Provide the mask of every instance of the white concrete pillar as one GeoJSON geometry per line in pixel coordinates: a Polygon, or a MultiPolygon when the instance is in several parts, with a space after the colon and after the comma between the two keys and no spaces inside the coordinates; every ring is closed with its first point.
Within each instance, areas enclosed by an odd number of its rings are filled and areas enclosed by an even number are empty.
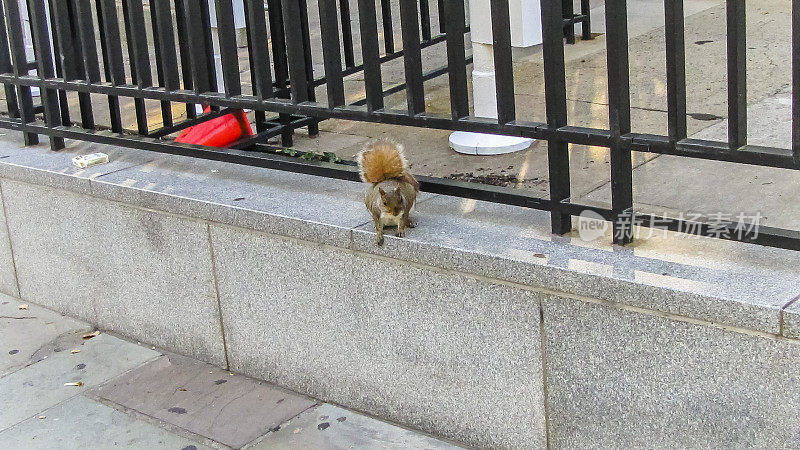
{"type": "MultiPolygon", "coordinates": [[[[490,0],[469,0],[470,21],[473,58],[472,84],[475,116],[487,118],[497,118],[497,111],[490,0]]],[[[509,0],[511,35],[512,46],[520,48],[531,47],[543,43],[540,0],[509,0]]],[[[450,146],[460,153],[486,155],[506,153],[522,150],[529,147],[533,140],[522,138],[463,132],[455,132],[450,137],[450,146]]]]}

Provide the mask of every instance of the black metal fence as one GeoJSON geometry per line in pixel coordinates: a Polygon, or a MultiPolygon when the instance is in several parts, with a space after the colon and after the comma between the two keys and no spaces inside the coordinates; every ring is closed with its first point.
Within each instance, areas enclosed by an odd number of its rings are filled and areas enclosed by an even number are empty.
{"type": "MultiPolygon", "coordinates": [[[[317,134],[319,121],[331,118],[529,137],[548,141],[550,198],[540,198],[521,190],[420,176],[422,190],[551,211],[553,233],[564,234],[572,230],[572,216],[590,210],[613,223],[615,243],[631,242],[634,224],[649,226],[656,223],[671,230],[706,235],[711,224],[639,213],[633,210],[631,151],[638,151],[800,170],[800,63],[800,1],[793,1],[793,144],[791,150],[747,145],[745,0],[727,0],[727,36],[729,135],[727,143],[687,138],[683,0],[665,0],[668,135],[632,133],[630,99],[626,0],[605,0],[608,80],[609,129],[568,126],[567,115],[564,44],[574,41],[573,25],[583,23],[582,37],[591,38],[587,0],[581,1],[581,14],[574,14],[571,0],[541,0],[546,106],[546,124],[516,120],[508,0],[491,0],[498,120],[470,117],[467,89],[467,73],[465,0],[438,0],[438,24],[432,24],[429,0],[398,0],[402,50],[395,47],[391,0],[356,0],[361,62],[357,65],[349,0],[317,0],[325,77],[314,78],[309,28],[309,10],[305,0],[265,0],[244,0],[252,92],[243,92],[231,0],[214,0],[223,79],[217,80],[207,0],[150,0],[149,28],[142,0],[122,0],[121,23],[116,0],[27,0],[35,58],[28,62],[23,43],[24,23],[17,0],[2,0],[0,43],[0,81],[4,85],[9,116],[0,120],[0,127],[23,131],[26,145],[38,142],[38,135],[49,136],[51,148],[60,149],[69,138],[352,180],[358,180],[353,166],[300,160],[263,151],[266,139],[280,134],[288,147],[294,129],[307,126],[310,134],[317,134]],[[570,200],[569,143],[610,148],[612,204],[606,207],[583,205],[570,200]],[[241,108],[255,110],[256,135],[223,149],[177,144],[164,136],[241,108]],[[449,81],[451,115],[425,113],[424,81],[446,73],[449,81]],[[382,84],[381,64],[402,57],[405,82],[385,90],[382,84]],[[446,66],[423,73],[422,48],[443,43],[446,47],[446,66]],[[365,97],[346,105],[344,77],[362,71],[365,97]],[[95,123],[90,95],[107,96],[111,122],[106,126],[95,123]],[[133,99],[137,130],[123,130],[120,99],[133,99]],[[148,129],[146,101],[159,101],[163,127],[148,129]],[[407,110],[385,109],[385,96],[405,89],[407,110]],[[67,93],[78,93],[81,122],[71,123],[67,93]],[[171,103],[185,103],[188,120],[174,122],[171,103]],[[32,85],[41,89],[41,105],[33,105],[32,85]],[[314,89],[324,85],[327,102],[317,101],[314,89]],[[195,104],[211,105],[211,112],[196,114],[195,104]],[[127,48],[129,64],[124,63],[123,42],[127,48]],[[149,43],[154,43],[155,58],[150,58],[149,43]],[[156,82],[150,72],[155,59],[156,82]],[[378,17],[383,29],[379,38],[378,17]]],[[[716,236],[800,250],[800,232],[761,226],[757,234],[740,232],[752,224],[729,222],[722,225],[728,232],[716,236]]]]}

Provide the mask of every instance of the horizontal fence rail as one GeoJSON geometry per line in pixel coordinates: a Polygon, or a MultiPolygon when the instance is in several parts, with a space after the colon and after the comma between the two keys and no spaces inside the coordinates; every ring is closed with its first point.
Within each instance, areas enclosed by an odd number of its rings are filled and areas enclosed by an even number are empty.
{"type": "MultiPolygon", "coordinates": [[[[800,169],[800,63],[800,1],[792,1],[793,140],[791,150],[747,144],[746,29],[744,0],[728,0],[726,10],[729,137],[723,142],[688,138],[686,119],[686,62],[683,0],[664,0],[667,136],[632,132],[630,97],[626,0],[605,0],[609,129],[569,126],[567,114],[564,44],[575,43],[574,24],[581,24],[581,39],[592,39],[588,1],[580,1],[580,14],[574,14],[572,0],[541,0],[546,122],[519,121],[515,103],[509,1],[490,0],[498,120],[470,116],[467,73],[471,60],[465,40],[469,29],[465,0],[377,0],[22,0],[0,0],[0,80],[3,84],[8,115],[0,119],[0,127],[21,131],[26,145],[38,143],[38,135],[48,136],[52,149],[62,149],[66,138],[358,181],[353,165],[310,161],[274,154],[266,140],[280,135],[283,146],[292,146],[292,132],[304,126],[311,135],[318,134],[318,122],[332,118],[409,126],[529,137],[548,141],[549,196],[544,199],[522,190],[420,176],[422,188],[427,191],[550,211],[554,234],[572,231],[572,216],[591,210],[612,223],[615,243],[626,244],[633,238],[633,225],[654,226],[655,222],[670,230],[706,235],[709,223],[638,213],[633,206],[631,152],[636,151],[788,169],[800,169]],[[569,144],[607,147],[611,156],[611,204],[603,207],[573,203],[570,193],[569,144]],[[255,135],[222,149],[175,143],[168,135],[240,109],[254,110],[255,135]],[[425,82],[447,73],[451,113],[436,114],[426,111],[425,82]],[[382,66],[402,57],[404,82],[386,88],[382,66]],[[444,47],[445,55],[437,69],[424,71],[423,51],[434,46],[444,47]],[[93,95],[108,103],[108,122],[100,124],[92,105],[93,95]],[[242,4],[246,26],[245,42],[235,33],[235,7],[242,4]],[[405,91],[406,104],[403,110],[385,108],[387,95],[405,91]],[[346,83],[363,82],[363,97],[348,100],[346,83]],[[123,130],[124,116],[130,102],[136,124],[123,130]],[[68,99],[75,96],[80,120],[73,122],[68,99]],[[25,51],[25,35],[32,36],[33,58],[25,51]],[[40,88],[39,104],[34,103],[31,87],[40,88]],[[148,115],[158,114],[159,125],[152,128],[148,115]],[[317,99],[318,88],[325,90],[324,101],[317,99]],[[320,33],[311,33],[311,23],[318,24],[320,33]],[[249,79],[243,79],[242,69],[248,69],[249,79]],[[187,117],[176,121],[176,111],[187,117]]],[[[721,234],[717,237],[800,250],[799,231],[761,227],[757,235],[721,234]]],[[[753,224],[730,222],[722,227],[729,231],[753,224]]]]}

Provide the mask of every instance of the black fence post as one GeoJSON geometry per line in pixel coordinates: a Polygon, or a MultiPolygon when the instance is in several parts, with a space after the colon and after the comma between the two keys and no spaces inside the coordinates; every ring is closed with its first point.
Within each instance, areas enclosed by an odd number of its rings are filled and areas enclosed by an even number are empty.
{"type": "Polygon", "coordinates": [[[499,125],[513,121],[516,117],[514,87],[512,49],[511,44],[510,15],[508,0],[490,0],[493,41],[493,50],[495,73],[495,81],[498,121],[499,125]]]}
{"type": "MultiPolygon", "coordinates": [[[[13,66],[14,75],[18,77],[23,76],[28,74],[28,68],[27,59],[24,46],[21,17],[18,4],[16,0],[4,0],[3,3],[7,26],[8,38],[10,46],[10,54],[13,66]]],[[[17,101],[20,112],[20,121],[23,123],[29,123],[35,120],[31,89],[27,86],[20,85],[16,87],[17,101]]],[[[26,132],[23,134],[25,145],[34,145],[39,143],[38,134],[26,132]]]]}
{"type": "MultiPolygon", "coordinates": [[[[5,20],[5,15],[1,6],[0,8],[0,72],[5,73],[10,73],[14,71],[9,50],[8,35],[5,20]]],[[[17,99],[16,89],[14,85],[6,83],[4,86],[5,98],[9,115],[12,118],[19,118],[20,114],[17,99]]]]}
{"type": "Polygon", "coordinates": [[[795,168],[800,169],[800,0],[792,0],[792,93],[792,144],[795,168]]]}
{"type": "Polygon", "coordinates": [[[687,137],[686,96],[684,23],[684,11],[683,0],[665,0],[665,29],[667,96],[668,124],[668,135],[670,139],[670,145],[674,146],[679,141],[687,137]]]}
{"type": "Polygon", "coordinates": [[[605,4],[606,15],[609,119],[611,138],[610,154],[611,158],[611,179],[613,226],[613,241],[617,244],[624,245],[632,241],[634,229],[633,199],[632,192],[632,163],[630,147],[622,138],[631,132],[629,74],[628,43],[626,0],[607,0],[605,4]]]}
{"type": "MultiPolygon", "coordinates": [[[[31,15],[31,28],[37,67],[37,74],[40,81],[55,77],[52,59],[51,46],[47,26],[44,0],[30,0],[28,4],[31,15]]],[[[60,115],[58,99],[56,91],[51,88],[40,87],[40,95],[44,114],[45,124],[51,128],[57,127],[60,115]]],[[[58,150],[64,148],[65,143],[63,138],[49,135],[51,150],[58,150]]]]}
{"type": "Polygon", "coordinates": [[[419,27],[416,0],[399,0],[402,38],[404,55],[403,59],[404,63],[406,88],[407,108],[409,114],[414,115],[425,111],[425,103],[422,68],[419,27]]]}
{"type": "Polygon", "coordinates": [[[746,75],[746,33],[745,0],[727,0],[726,9],[727,31],[728,105],[728,129],[729,145],[731,149],[736,149],[747,144],[747,98],[746,75]]]}
{"type": "MultiPolygon", "coordinates": [[[[559,0],[542,0],[541,9],[543,28],[543,56],[545,79],[546,113],[548,126],[554,130],[567,125],[566,85],[562,12],[559,0]]],[[[571,215],[562,211],[555,202],[561,202],[569,200],[571,193],[568,143],[556,138],[548,139],[548,162],[550,197],[554,204],[551,214],[551,224],[552,232],[559,235],[567,233],[572,230],[571,215]]]]}

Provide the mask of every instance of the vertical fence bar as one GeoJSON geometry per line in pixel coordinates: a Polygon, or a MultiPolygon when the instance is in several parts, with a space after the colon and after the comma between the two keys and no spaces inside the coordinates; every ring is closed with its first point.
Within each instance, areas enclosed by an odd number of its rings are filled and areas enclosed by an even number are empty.
{"type": "Polygon", "coordinates": [[[269,98],[273,96],[272,78],[270,64],[267,29],[264,11],[264,0],[245,0],[249,54],[251,62],[252,72],[254,78],[252,82],[255,89],[254,93],[260,99],[269,98]]]}
{"type": "Polygon", "coordinates": [[[89,0],[74,0],[77,19],[77,26],[79,34],[79,43],[84,59],[85,77],[91,83],[97,83],[101,81],[100,68],[94,29],[94,24],[91,7],[89,0]]]}
{"type": "Polygon", "coordinates": [[[438,23],[439,27],[439,33],[445,34],[447,29],[446,8],[445,4],[448,0],[437,0],[438,23]]]}
{"type": "MultiPolygon", "coordinates": [[[[51,46],[44,0],[29,0],[28,5],[31,18],[31,29],[37,65],[37,73],[40,80],[54,78],[53,55],[51,51],[51,46]]],[[[48,128],[54,128],[58,126],[60,113],[57,92],[52,89],[46,89],[42,87],[40,93],[45,122],[48,128]]],[[[51,150],[59,150],[65,147],[64,139],[60,137],[49,136],[51,150]]]]}
{"type": "Polygon", "coordinates": [[[668,134],[672,145],[687,137],[686,102],[685,55],[684,28],[684,9],[683,0],[665,0],[665,27],[666,49],[666,68],[668,119],[668,134]]]}
{"type": "MultiPolygon", "coordinates": [[[[199,36],[202,36],[207,64],[205,66],[208,71],[208,78],[210,82],[210,91],[217,92],[219,80],[216,79],[216,66],[211,28],[209,5],[207,1],[200,1],[198,7],[200,15],[200,19],[201,27],[199,31],[199,36]]],[[[220,108],[212,105],[210,109],[217,110],[220,108]]]]}
{"type": "Polygon", "coordinates": [[[745,0],[727,0],[727,56],[728,90],[728,138],[730,148],[735,149],[747,144],[747,99],[746,76],[746,31],[745,0]]]}
{"type": "MultiPolygon", "coordinates": [[[[143,12],[142,0],[123,0],[122,5],[131,71],[132,80],[140,88],[152,87],[152,79],[143,12]]],[[[134,98],[135,111],[138,133],[142,135],[147,135],[148,129],[147,109],[143,98],[134,98]]]]}
{"type": "MultiPolygon", "coordinates": [[[[96,5],[98,22],[101,39],[101,48],[103,56],[106,81],[116,85],[125,84],[125,78],[119,26],[116,7],[114,0],[97,0],[96,5]]],[[[109,109],[112,131],[119,133],[123,132],[119,100],[117,96],[109,96],[109,109]]]]}
{"type": "Polygon", "coordinates": [[[611,168],[612,210],[615,216],[613,224],[614,243],[622,245],[631,242],[633,235],[632,161],[630,149],[623,145],[621,136],[628,134],[631,130],[630,107],[628,38],[627,23],[627,9],[626,0],[607,0],[605,4],[606,15],[609,121],[612,143],[610,148],[611,168]]]}
{"type": "Polygon", "coordinates": [[[221,60],[224,87],[226,96],[236,96],[241,95],[241,82],[239,76],[238,53],[235,32],[233,6],[230,0],[216,0],[216,8],[217,26],[221,60]]]}
{"type": "Polygon", "coordinates": [[[381,0],[381,11],[383,28],[384,50],[386,54],[394,53],[394,48],[392,16],[391,0],[381,0]]]}
{"type": "Polygon", "coordinates": [[[381,69],[379,58],[376,11],[374,0],[358,0],[359,10],[359,21],[361,36],[362,56],[363,60],[367,110],[371,112],[384,108],[381,69]]]}
{"type": "MultiPolygon", "coordinates": [[[[54,19],[52,19],[55,15],[54,11],[53,0],[50,0],[47,5],[51,24],[50,31],[51,31],[50,36],[52,44],[53,55],[61,55],[59,41],[56,30],[52,23],[54,23],[54,19]]],[[[57,90],[59,100],[61,117],[62,124],[71,125],[72,123],[70,117],[67,94],[67,90],[57,90]]],[[[55,60],[55,73],[58,78],[63,78],[62,66],[60,58],[56,57],[55,60]]]]}
{"type": "MultiPolygon", "coordinates": [[[[84,78],[81,53],[74,38],[78,35],[78,30],[74,28],[76,20],[71,10],[71,0],[59,0],[54,2],[53,25],[59,41],[59,52],[56,56],[61,65],[63,76],[66,80],[71,81],[84,78]]],[[[81,117],[81,125],[85,128],[94,129],[90,94],[82,92],[78,94],[81,117]]],[[[69,120],[65,122],[62,117],[62,125],[70,125],[69,120]]]]}
{"type": "Polygon", "coordinates": [[[425,111],[425,104],[421,54],[417,6],[416,0],[399,0],[402,38],[403,46],[403,57],[405,73],[407,105],[409,115],[415,115],[425,111]]]}
{"type": "MultiPolygon", "coordinates": [[[[267,30],[264,7],[264,0],[245,0],[244,4],[245,10],[245,21],[247,36],[247,44],[251,77],[252,93],[260,99],[273,97],[272,77],[270,67],[267,30]]],[[[262,111],[255,111],[255,120],[257,133],[267,130],[266,119],[266,113],[262,111]]]]}
{"type": "Polygon", "coordinates": [[[187,46],[181,48],[181,53],[186,52],[190,61],[192,84],[195,92],[200,93],[212,91],[210,73],[213,68],[210,69],[211,60],[209,60],[204,33],[205,28],[201,8],[203,1],[193,0],[180,0],[184,2],[183,8],[186,19],[186,24],[187,46]]]}
{"type": "Polygon", "coordinates": [[[332,108],[343,105],[345,101],[342,71],[341,55],[340,51],[336,5],[335,0],[318,0],[320,19],[322,44],[324,65],[326,80],[326,88],[328,100],[328,107],[332,108]]]}
{"type": "Polygon", "coordinates": [[[792,144],[795,166],[800,170],[800,0],[792,0],[792,81],[793,85],[792,90],[792,144]]]}
{"type": "Polygon", "coordinates": [[[306,71],[306,63],[301,24],[300,0],[281,0],[284,23],[284,31],[286,38],[286,46],[289,69],[289,78],[291,93],[291,98],[294,103],[300,103],[308,100],[308,79],[306,71]]]}
{"type": "MultiPolygon", "coordinates": [[[[150,0],[150,4],[154,35],[159,83],[168,90],[180,89],[180,83],[178,72],[177,54],[175,48],[175,39],[170,5],[169,0],[150,0]]],[[[167,101],[161,101],[163,126],[173,126],[171,102],[167,101]]]]}
{"type": "Polygon", "coordinates": [[[495,71],[495,81],[498,119],[498,123],[503,124],[515,120],[515,105],[511,38],[509,5],[507,0],[490,0],[493,41],[493,51],[495,71]]]}
{"type": "MultiPolygon", "coordinates": [[[[93,34],[93,23],[88,24],[88,28],[84,30],[79,29],[79,23],[78,0],[68,0],[69,8],[70,20],[73,37],[73,43],[75,51],[77,74],[77,79],[87,80],[86,65],[86,57],[82,43],[81,34],[88,31],[93,34]]],[[[78,92],[81,115],[82,127],[89,129],[94,129],[94,120],[92,110],[92,105],[90,93],[78,92]]]]}
{"type": "MultiPolygon", "coordinates": [[[[165,87],[164,74],[165,76],[165,69],[163,59],[163,46],[159,24],[158,11],[159,7],[157,4],[158,0],[150,0],[149,6],[152,28],[152,34],[154,47],[157,81],[159,86],[165,87]]],[[[165,100],[161,100],[160,105],[162,121],[162,126],[173,126],[171,106],[170,102],[165,100]]]]}
{"type": "MultiPolygon", "coordinates": [[[[69,113],[69,103],[67,99],[67,91],[62,89],[58,91],[58,102],[61,109],[61,123],[67,125],[72,125],[69,113]]],[[[60,55],[61,52],[58,40],[58,35],[54,26],[52,26],[53,21],[52,19],[55,15],[53,7],[53,0],[50,0],[48,5],[47,5],[51,20],[50,35],[51,42],[53,43],[53,55],[60,55]]],[[[56,77],[63,79],[64,75],[61,69],[61,58],[55,58],[56,66],[56,77]]]]}
{"type": "MultiPolygon", "coordinates": [[[[559,0],[541,0],[541,11],[543,27],[543,55],[545,83],[546,117],[548,126],[557,129],[567,125],[566,86],[562,11],[559,0]]],[[[570,198],[570,176],[568,143],[557,139],[549,139],[548,144],[548,163],[550,198],[554,201],[563,201],[570,198]]],[[[571,216],[559,210],[551,210],[551,224],[552,232],[556,234],[565,234],[571,230],[571,216]]]]}
{"type": "Polygon", "coordinates": [[[574,7],[573,0],[562,0],[562,32],[568,44],[575,44],[574,24],[571,22],[565,25],[566,19],[571,21],[574,17],[574,7]]]}
{"type": "MultiPolygon", "coordinates": [[[[183,0],[174,0],[175,16],[175,23],[178,45],[180,52],[180,63],[182,83],[183,88],[189,90],[193,89],[192,69],[191,58],[188,51],[189,46],[188,41],[188,33],[186,29],[187,25],[187,18],[184,6],[183,0]]],[[[196,113],[195,105],[190,103],[186,103],[186,110],[187,118],[196,118],[196,113]]]]}
{"type": "MultiPolygon", "coordinates": [[[[307,0],[299,0],[300,18],[302,37],[302,42],[304,51],[305,69],[307,81],[308,101],[316,101],[316,96],[314,83],[314,69],[312,51],[310,36],[307,0]]],[[[315,138],[319,133],[319,122],[316,120],[311,120],[307,126],[308,135],[315,138]]]]}
{"type": "Polygon", "coordinates": [[[422,33],[422,37],[424,41],[430,40],[432,36],[431,32],[430,9],[429,0],[419,0],[420,14],[420,18],[422,33]]]}
{"type": "Polygon", "coordinates": [[[581,36],[582,40],[592,40],[591,29],[591,19],[590,12],[591,6],[589,0],[581,0],[581,13],[584,17],[582,23],[582,34],[581,36]]]}
{"type": "MultiPolygon", "coordinates": [[[[75,68],[75,54],[71,31],[68,0],[50,0],[50,16],[52,20],[52,30],[54,37],[54,51],[56,58],[57,71],[60,76],[68,80],[73,80],[77,78],[75,68]]],[[[68,108],[62,108],[60,112],[61,114],[61,123],[67,126],[71,125],[71,120],[68,108]]],[[[66,106],[67,102],[66,95],[66,91],[59,91],[62,97],[61,104],[66,106]]]]}
{"type": "Polygon", "coordinates": [[[339,0],[340,4],[340,13],[342,32],[342,42],[344,51],[345,67],[350,68],[355,66],[354,53],[354,47],[353,42],[349,0],[339,0]]]}
{"type": "Polygon", "coordinates": [[[275,77],[275,81],[278,88],[286,88],[288,81],[288,68],[286,58],[286,51],[282,12],[280,0],[267,0],[269,13],[269,21],[275,77]]]}
{"type": "MultiPolygon", "coordinates": [[[[289,72],[287,58],[286,40],[284,30],[282,6],[280,0],[267,0],[269,15],[269,22],[273,55],[273,64],[275,76],[275,83],[278,88],[283,91],[288,86],[289,72]]],[[[291,116],[282,112],[279,116],[279,121],[283,126],[281,134],[282,145],[288,147],[293,146],[293,130],[289,125],[291,121],[291,116]]],[[[278,97],[285,98],[290,98],[290,93],[281,93],[278,97]]]]}
{"type": "MultiPolygon", "coordinates": [[[[5,15],[1,6],[0,9],[0,73],[13,73],[14,71],[9,50],[8,34],[5,22],[5,15]]],[[[19,118],[19,107],[17,101],[16,87],[12,84],[6,83],[4,86],[5,98],[9,115],[12,118],[19,118]]]]}
{"type": "MultiPolygon", "coordinates": [[[[17,4],[16,0],[5,0],[3,3],[5,15],[7,22],[8,39],[10,44],[11,56],[15,76],[23,76],[28,74],[27,63],[23,39],[22,25],[18,2],[17,4]]],[[[20,119],[22,123],[29,123],[34,121],[35,117],[30,87],[19,85],[16,90],[18,105],[20,109],[20,119]]],[[[34,145],[39,143],[38,135],[31,133],[23,133],[25,145],[34,145]]]]}
{"type": "Polygon", "coordinates": [[[448,63],[448,73],[450,93],[451,115],[455,120],[469,115],[469,106],[467,88],[465,45],[464,31],[465,27],[465,13],[464,0],[440,0],[440,4],[444,4],[447,23],[446,28],[446,44],[448,63]]]}

